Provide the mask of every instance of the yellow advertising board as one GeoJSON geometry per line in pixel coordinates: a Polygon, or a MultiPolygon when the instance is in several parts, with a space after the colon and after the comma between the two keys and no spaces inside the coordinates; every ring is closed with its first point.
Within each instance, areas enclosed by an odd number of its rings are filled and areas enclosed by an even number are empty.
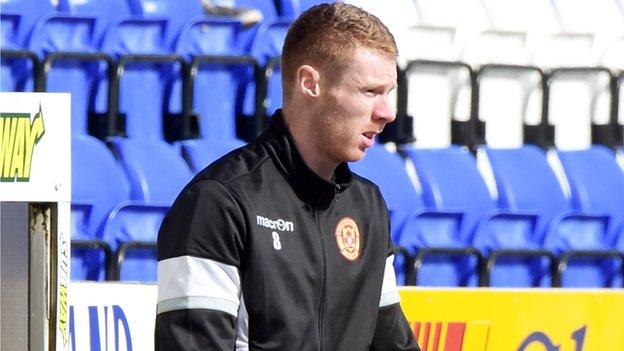
{"type": "Polygon", "coordinates": [[[624,289],[585,289],[581,290],[563,289],[444,289],[404,288],[400,290],[402,308],[416,336],[423,351],[601,351],[624,350],[624,289]]]}

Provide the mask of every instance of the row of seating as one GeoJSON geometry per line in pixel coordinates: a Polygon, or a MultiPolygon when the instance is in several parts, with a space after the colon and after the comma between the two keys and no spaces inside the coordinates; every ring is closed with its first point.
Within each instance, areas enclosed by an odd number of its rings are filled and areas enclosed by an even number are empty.
{"type": "MultiPolygon", "coordinates": [[[[480,172],[474,155],[464,148],[422,149],[407,147],[401,151],[415,167],[418,187],[414,187],[401,156],[391,153],[381,144],[369,150],[363,161],[351,164],[352,170],[378,183],[388,204],[392,225],[392,239],[402,249],[397,253],[396,268],[399,284],[432,286],[571,287],[619,287],[623,285],[624,260],[624,172],[617,164],[612,150],[599,146],[587,150],[550,152],[528,145],[518,149],[504,149],[482,148],[477,155],[490,165],[480,172]],[[482,174],[488,174],[488,168],[496,182],[493,197],[482,174]]],[[[79,212],[75,203],[72,209],[73,232],[80,232],[81,218],[89,217],[88,223],[93,224],[99,211],[102,237],[112,249],[105,258],[104,251],[84,251],[93,247],[76,241],[73,272],[75,278],[104,279],[108,268],[108,279],[151,280],[156,279],[154,242],[159,224],[168,208],[167,204],[147,206],[143,203],[123,202],[110,211],[102,209],[104,201],[98,200],[98,206],[82,205],[90,211],[79,212]]],[[[120,188],[109,180],[102,180],[102,195],[112,196],[120,188]]],[[[104,179],[116,172],[96,167],[104,179]]]]}
{"type": "MultiPolygon", "coordinates": [[[[7,59],[7,48],[27,48],[31,59],[39,58],[45,61],[40,75],[39,90],[72,92],[73,131],[103,137],[112,135],[173,140],[200,136],[211,139],[249,139],[261,128],[267,115],[281,104],[281,88],[278,58],[288,23],[296,13],[294,5],[280,5],[281,13],[277,13],[272,1],[249,1],[250,5],[264,9],[267,20],[260,26],[244,29],[237,19],[207,17],[198,0],[175,5],[168,0],[114,0],[114,6],[98,1],[59,1],[55,13],[48,0],[41,0],[36,9],[20,8],[21,0],[12,0],[3,5],[3,34],[6,38],[3,43],[2,90],[23,90],[34,83],[28,77],[28,59],[7,59]]],[[[555,144],[559,147],[574,146],[587,147],[592,141],[612,145],[613,133],[594,133],[584,119],[591,115],[598,129],[617,129],[622,112],[624,73],[605,67],[561,67],[545,70],[527,61],[519,62],[483,57],[471,66],[456,59],[472,62],[466,57],[446,56],[432,62],[430,53],[432,47],[416,41],[399,41],[402,61],[411,60],[404,68],[405,79],[398,102],[400,133],[392,138],[403,143],[415,139],[418,146],[428,147],[470,142],[453,139],[456,124],[461,131],[463,119],[474,119],[471,123],[488,122],[488,144],[509,147],[531,142],[555,144]],[[524,129],[538,129],[545,124],[561,129],[555,141],[538,141],[524,129]],[[583,86],[563,95],[558,93],[561,81],[574,84],[590,82],[589,92],[583,86]],[[593,134],[605,136],[604,140],[594,140],[593,134]],[[417,48],[418,55],[411,55],[409,48],[417,48]]],[[[405,18],[404,26],[442,26],[433,14],[440,11],[439,4],[403,0],[392,6],[380,6],[354,0],[355,4],[368,8],[386,20],[399,39],[395,18],[405,18]],[[401,4],[416,6],[422,14],[413,18],[406,10],[403,16],[390,16],[381,10],[387,9],[393,14],[402,9],[401,4]],[[432,18],[423,23],[416,20],[428,14],[432,18]]],[[[449,0],[448,12],[453,13],[466,6],[449,0]]],[[[479,2],[471,1],[470,9],[480,8],[479,2]]],[[[490,51],[507,52],[493,45],[490,51]]],[[[484,136],[468,136],[478,142],[484,136]]]]}
{"type": "Polygon", "coordinates": [[[592,144],[592,132],[588,127],[590,123],[605,124],[614,119],[624,120],[624,108],[614,109],[610,101],[614,97],[624,100],[621,78],[619,92],[611,93],[610,71],[618,75],[624,67],[624,6],[620,0],[575,1],[563,0],[508,0],[503,2],[487,0],[397,0],[389,4],[373,0],[348,0],[376,14],[391,28],[399,46],[401,64],[408,68],[408,61],[427,61],[408,70],[410,95],[406,112],[415,119],[413,133],[417,145],[423,147],[446,147],[454,143],[450,132],[451,120],[465,120],[473,117],[488,123],[488,144],[500,147],[519,147],[525,139],[522,124],[539,125],[546,111],[547,121],[559,130],[555,142],[558,148],[585,148],[592,144]],[[481,76],[476,90],[470,79],[470,66],[481,76]],[[553,73],[544,85],[536,68],[553,73]],[[473,104],[477,93],[480,98],[479,104],[473,104]]]}
{"type": "Polygon", "coordinates": [[[372,0],[349,0],[349,2],[359,6],[375,14],[391,28],[404,54],[404,59],[421,58],[451,60],[460,60],[475,64],[492,62],[514,64],[533,64],[539,66],[586,66],[601,65],[614,68],[622,68],[622,62],[617,56],[624,47],[624,3],[620,0],[573,1],[567,0],[508,0],[503,3],[495,0],[397,0],[390,4],[372,0]],[[421,48],[434,45],[435,49],[421,50],[421,48]]]}
{"type": "Polygon", "coordinates": [[[55,9],[48,0],[12,0],[3,2],[2,23],[2,91],[72,92],[72,132],[108,135],[121,133],[138,138],[165,138],[159,128],[163,121],[188,126],[190,115],[195,114],[203,119],[201,132],[205,137],[237,138],[235,122],[239,116],[253,116],[257,107],[272,107],[281,105],[278,60],[271,60],[279,56],[289,20],[282,18],[264,22],[260,25],[245,29],[237,18],[229,17],[207,17],[199,0],[180,3],[168,0],[59,1],[55,9]],[[255,91],[255,78],[266,74],[278,77],[270,82],[271,95],[258,103],[255,91]],[[268,65],[269,72],[259,70],[268,65]]]}
{"type": "MultiPolygon", "coordinates": [[[[251,125],[252,135],[257,129],[254,118],[259,103],[256,82],[271,66],[270,59],[278,55],[287,26],[307,2],[288,4],[282,0],[282,15],[269,11],[274,1],[237,1],[235,5],[259,8],[265,11],[265,20],[259,25],[246,29],[236,17],[207,17],[200,1],[141,0],[87,1],[61,0],[53,3],[47,0],[9,0],[2,3],[2,91],[68,92],[72,93],[72,234],[74,249],[72,279],[128,278],[117,268],[127,248],[152,247],[156,231],[164,214],[176,195],[193,174],[223,153],[241,145],[235,125],[251,125]],[[201,139],[184,140],[173,145],[165,142],[202,135],[201,139]],[[152,241],[146,245],[126,243],[133,240],[152,241]],[[201,123],[192,118],[194,114],[202,117],[201,123]]],[[[152,279],[156,277],[140,270],[138,279],[152,279]]]]}
{"type": "MultiPolygon", "coordinates": [[[[59,1],[55,13],[43,2],[28,12],[10,11],[12,0],[3,2],[3,42],[2,85],[13,74],[19,77],[12,86],[26,87],[32,79],[25,79],[22,68],[34,65],[40,58],[43,62],[39,90],[72,92],[72,123],[74,194],[72,217],[74,238],[89,241],[75,242],[76,248],[83,247],[83,263],[75,262],[75,278],[104,279],[104,267],[110,266],[109,277],[127,279],[150,279],[149,270],[130,268],[131,260],[126,258],[127,276],[118,263],[126,254],[127,248],[135,248],[135,255],[153,255],[149,250],[161,218],[175,195],[194,173],[223,153],[242,144],[239,139],[241,126],[257,123],[249,116],[266,114],[261,109],[270,111],[281,104],[281,91],[277,58],[291,16],[283,13],[265,16],[267,23],[245,30],[236,19],[206,18],[199,2],[171,3],[167,1],[116,1],[113,6],[96,1],[59,1]],[[31,50],[26,59],[6,61],[5,43],[15,42],[14,55],[23,47],[31,50]],[[22,38],[27,23],[36,23],[30,35],[22,38]],[[105,137],[113,154],[94,136],[105,137]],[[165,142],[193,136],[202,136],[170,144],[165,142]],[[12,23],[14,31],[5,31],[5,23],[12,23]],[[92,247],[105,248],[99,253],[86,250],[92,247]],[[107,251],[109,265],[101,264],[107,251]],[[142,234],[134,228],[150,228],[142,234]],[[101,168],[93,165],[97,163],[109,166],[101,168]],[[99,187],[93,184],[117,184],[99,187]],[[5,67],[12,73],[6,76],[5,67]]],[[[470,66],[456,62],[437,62],[420,60],[410,66],[439,69],[440,65],[453,68],[467,68],[471,88],[486,69],[482,67],[476,71],[470,66]]],[[[461,143],[477,145],[484,136],[473,106],[470,123],[456,125],[467,132],[461,143]]],[[[416,283],[427,282],[420,271],[418,281],[409,270],[398,269],[416,283]]],[[[469,100],[474,106],[497,99],[473,99],[469,100]]],[[[427,131],[426,125],[417,124],[414,130],[427,131]]],[[[249,2],[253,7],[262,8],[262,1],[249,2]]],[[[411,261],[414,250],[404,245],[411,261]]],[[[533,72],[541,72],[534,67],[520,67],[533,72]]],[[[402,107],[401,116],[407,116],[407,108],[402,107]]],[[[435,115],[424,114],[427,119],[435,120],[435,115]]],[[[611,130],[617,130],[618,124],[611,123],[611,130]]],[[[386,176],[400,177],[394,172],[386,176]]],[[[489,131],[488,136],[501,134],[489,131]]],[[[405,94],[398,100],[407,101],[405,94]]],[[[295,8],[284,5],[279,9],[295,8]]],[[[478,88],[471,95],[478,96],[478,88]]]]}
{"type": "Polygon", "coordinates": [[[622,287],[624,269],[624,172],[616,163],[613,151],[601,146],[575,151],[546,151],[530,145],[515,149],[498,149],[483,147],[478,153],[480,160],[487,160],[485,169],[480,173],[475,156],[465,148],[423,149],[407,147],[401,151],[416,169],[417,188],[413,187],[400,156],[389,152],[380,145],[368,151],[363,161],[352,165],[354,170],[376,182],[387,200],[393,226],[392,236],[395,243],[402,247],[395,266],[399,282],[410,285],[536,287],[540,286],[591,287],[622,287]],[[495,196],[491,195],[482,173],[493,175],[495,196]],[[564,190],[567,186],[569,198],[564,190]],[[550,165],[549,158],[555,161],[550,165]]]}

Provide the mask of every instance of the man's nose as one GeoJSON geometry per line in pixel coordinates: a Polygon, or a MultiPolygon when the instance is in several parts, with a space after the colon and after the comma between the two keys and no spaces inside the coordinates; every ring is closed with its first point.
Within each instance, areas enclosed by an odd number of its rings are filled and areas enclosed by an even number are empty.
{"type": "Polygon", "coordinates": [[[386,123],[390,123],[395,120],[396,116],[395,108],[393,103],[394,99],[392,99],[392,94],[388,95],[380,96],[378,101],[373,112],[373,118],[375,119],[382,120],[386,123]]]}

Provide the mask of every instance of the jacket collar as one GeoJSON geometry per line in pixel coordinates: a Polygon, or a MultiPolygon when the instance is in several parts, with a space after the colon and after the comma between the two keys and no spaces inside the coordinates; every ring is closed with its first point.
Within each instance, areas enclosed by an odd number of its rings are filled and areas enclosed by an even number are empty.
{"type": "Polygon", "coordinates": [[[284,121],[281,110],[277,110],[272,117],[268,127],[259,138],[267,147],[268,153],[279,170],[284,176],[297,194],[303,201],[314,207],[319,208],[325,207],[329,205],[336,195],[347,189],[351,182],[353,177],[347,163],[340,164],[336,169],[333,178],[335,182],[329,182],[319,176],[311,170],[305,162],[297,149],[291,134],[284,121]]]}

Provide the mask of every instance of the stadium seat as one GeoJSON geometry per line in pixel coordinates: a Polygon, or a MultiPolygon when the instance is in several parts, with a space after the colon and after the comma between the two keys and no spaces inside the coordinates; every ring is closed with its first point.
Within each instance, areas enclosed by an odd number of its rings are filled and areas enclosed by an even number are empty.
{"type": "Polygon", "coordinates": [[[39,56],[42,61],[41,78],[37,83],[36,90],[52,92],[72,92],[72,133],[86,133],[87,115],[94,110],[90,105],[92,88],[100,80],[106,78],[112,64],[111,58],[98,52],[93,35],[94,19],[89,17],[67,15],[57,12],[50,1],[44,0],[29,1],[29,12],[20,17],[21,26],[33,25],[30,29],[19,32],[18,37],[23,37],[25,47],[39,56]]]}
{"type": "Polygon", "coordinates": [[[111,279],[154,281],[156,276],[156,251],[155,243],[159,225],[173,200],[192,176],[190,171],[175,148],[162,141],[137,140],[117,138],[113,138],[112,143],[130,183],[130,201],[121,204],[110,212],[102,230],[102,237],[108,243],[115,254],[111,268],[111,279]]]}
{"type": "Polygon", "coordinates": [[[282,105],[282,89],[280,75],[280,63],[279,59],[287,31],[291,21],[289,20],[278,20],[271,22],[267,22],[260,26],[254,38],[249,52],[251,56],[255,58],[260,65],[264,67],[264,71],[261,77],[260,86],[256,87],[255,81],[251,79],[245,90],[243,105],[243,114],[246,116],[255,116],[258,112],[266,117],[272,115],[274,111],[282,105]],[[260,105],[263,111],[255,111],[257,105],[256,100],[255,89],[260,89],[260,93],[264,100],[260,105]]]}
{"type": "Polygon", "coordinates": [[[353,172],[370,180],[375,183],[379,187],[386,202],[390,215],[392,232],[391,236],[394,243],[398,243],[400,233],[406,222],[413,212],[424,208],[422,201],[410,179],[406,170],[404,162],[399,155],[389,152],[383,145],[377,144],[367,150],[364,158],[357,162],[350,163],[350,167],[353,172]]]}
{"type": "Polygon", "coordinates": [[[105,35],[111,26],[116,26],[118,22],[128,18],[131,16],[126,0],[114,0],[103,2],[96,0],[60,0],[59,5],[60,11],[70,15],[74,15],[90,17],[95,19],[95,23],[93,35],[96,40],[97,45],[100,46],[105,35]]]}
{"type": "Polygon", "coordinates": [[[160,225],[169,208],[169,204],[147,204],[140,202],[127,202],[117,207],[110,213],[103,231],[106,242],[110,243],[115,254],[111,266],[110,280],[118,280],[152,282],[156,281],[157,264],[156,251],[156,239],[160,225]]]}
{"type": "Polygon", "coordinates": [[[247,55],[243,55],[237,43],[238,37],[242,24],[237,20],[218,18],[208,18],[184,28],[180,36],[175,50],[189,61],[190,65],[186,79],[188,86],[186,94],[187,104],[190,110],[186,112],[187,117],[193,114],[197,116],[199,124],[199,136],[203,139],[233,141],[238,141],[238,133],[236,122],[242,108],[238,95],[247,79],[255,79],[259,70],[259,66],[256,60],[247,55]]]}
{"type": "Polygon", "coordinates": [[[608,231],[607,242],[613,243],[620,227],[624,222],[624,214],[622,210],[624,206],[624,173],[615,161],[614,152],[603,146],[594,146],[590,149],[573,151],[560,151],[558,154],[570,185],[572,204],[576,210],[605,214],[610,217],[608,231]]]}
{"type": "MultiPolygon", "coordinates": [[[[566,198],[553,170],[548,163],[544,151],[534,146],[525,146],[518,149],[498,149],[486,148],[485,153],[491,165],[498,191],[498,201],[500,207],[507,210],[533,212],[539,214],[536,237],[532,241],[540,246],[543,241],[545,249],[553,251],[563,257],[573,251],[566,251],[560,246],[553,246],[554,243],[564,241],[568,235],[574,235],[576,241],[580,242],[583,237],[587,238],[605,236],[607,218],[598,211],[589,211],[579,208],[573,209],[566,198]]],[[[582,272],[575,272],[578,263],[575,259],[567,264],[567,271],[557,273],[557,280],[564,286],[571,286],[572,281],[583,282],[584,278],[588,286],[603,286],[599,283],[590,279],[600,273],[601,265],[594,266],[592,275],[584,276],[582,272]],[[558,276],[563,273],[563,278],[558,276]]],[[[590,264],[584,260],[580,264],[584,266],[590,264]]],[[[580,248],[568,247],[567,250],[577,250],[580,248]]],[[[583,269],[589,271],[593,268],[589,266],[583,269]]],[[[581,253],[575,253],[578,257],[581,253]]]]}
{"type": "Polygon", "coordinates": [[[34,91],[37,85],[35,81],[39,68],[40,63],[38,58],[35,53],[25,48],[24,43],[24,39],[32,29],[34,23],[31,18],[33,17],[27,2],[23,1],[5,1],[2,5],[2,13],[0,13],[0,30],[1,34],[0,43],[1,68],[0,75],[0,91],[7,92],[11,92],[34,91]]]}
{"type": "MultiPolygon", "coordinates": [[[[446,214],[444,220],[440,221],[437,227],[426,221],[421,224],[417,223],[418,217],[414,217],[414,226],[422,230],[412,230],[407,227],[402,234],[399,244],[409,250],[410,246],[439,247],[460,248],[478,252],[471,247],[469,235],[471,231],[477,220],[475,213],[465,206],[459,206],[446,202],[455,200],[443,195],[447,193],[455,193],[456,188],[449,182],[449,176],[443,176],[436,164],[436,154],[440,152],[444,153],[443,149],[437,150],[430,150],[407,148],[405,152],[414,164],[422,189],[422,196],[423,202],[428,211],[446,214]],[[446,185],[454,188],[444,189],[446,185]],[[405,242],[412,242],[407,246],[405,242]]],[[[479,257],[472,254],[465,253],[460,255],[450,255],[438,254],[431,258],[432,263],[440,266],[438,270],[445,273],[437,277],[433,265],[429,272],[418,273],[419,277],[425,273],[436,279],[443,277],[456,281],[455,286],[475,286],[479,284],[480,265],[479,257]]],[[[450,154],[461,154],[459,149],[453,148],[450,154]]],[[[479,204],[475,196],[473,204],[479,204]]],[[[405,226],[412,225],[408,222],[405,226]]],[[[458,164],[451,161],[450,164],[458,164]]],[[[458,199],[461,194],[457,194],[458,199]]]]}
{"type": "MultiPolygon", "coordinates": [[[[145,18],[131,14],[128,2],[124,0],[116,0],[112,2],[90,1],[72,1],[70,8],[75,13],[92,14],[97,12],[97,21],[102,35],[99,41],[101,50],[116,58],[118,67],[110,91],[113,96],[110,101],[112,111],[106,117],[115,121],[102,122],[108,128],[103,135],[125,135],[129,137],[157,140],[164,140],[163,129],[163,122],[169,114],[181,113],[181,110],[171,111],[169,100],[177,100],[177,106],[181,106],[182,97],[171,93],[173,84],[181,77],[185,62],[181,57],[171,54],[165,42],[166,37],[167,21],[163,18],[145,18]],[[125,130],[119,126],[124,125],[125,130]]],[[[99,86],[96,102],[99,107],[103,102],[102,98],[105,87],[99,86]]]]}
{"type": "Polygon", "coordinates": [[[391,237],[394,244],[400,246],[401,250],[395,256],[395,268],[398,284],[403,285],[446,286],[469,285],[462,276],[469,275],[473,278],[479,273],[474,266],[472,272],[457,272],[458,267],[454,266],[454,259],[462,261],[464,256],[478,261],[481,259],[479,254],[463,247],[454,240],[457,230],[457,223],[462,216],[456,213],[442,213],[438,211],[427,211],[421,198],[408,175],[403,161],[400,156],[391,153],[381,145],[376,145],[367,151],[364,159],[350,164],[351,169],[356,173],[374,182],[380,189],[387,203],[391,224],[391,237]],[[417,254],[419,267],[414,267],[417,254]]]}
{"type": "Polygon", "coordinates": [[[598,56],[611,42],[619,36],[624,35],[624,13],[617,0],[596,0],[591,2],[574,0],[567,1],[555,0],[553,3],[564,30],[577,33],[589,33],[594,36],[593,57],[594,61],[598,56]]]}
{"type": "Polygon", "coordinates": [[[110,245],[104,241],[102,232],[106,220],[110,212],[116,207],[129,199],[130,191],[128,182],[119,166],[111,153],[102,142],[90,136],[82,134],[74,134],[72,138],[72,200],[71,217],[72,229],[71,233],[73,249],[72,262],[72,279],[83,280],[103,280],[106,276],[106,267],[112,258],[110,245]]]}
{"type": "MultiPolygon", "coordinates": [[[[606,216],[610,213],[599,208],[571,206],[566,200],[549,166],[542,151],[534,147],[528,146],[518,150],[486,150],[496,179],[499,196],[499,204],[505,209],[525,211],[537,211],[540,215],[538,240],[544,248],[553,252],[561,262],[553,280],[554,286],[575,287],[599,287],[620,286],[622,277],[618,271],[623,259],[612,251],[619,223],[611,226],[611,230],[606,226],[614,221],[606,216]]],[[[612,155],[609,161],[615,166],[612,155]]]]}
{"type": "Polygon", "coordinates": [[[482,277],[482,284],[493,286],[547,286],[550,281],[550,264],[547,253],[539,251],[535,238],[537,216],[533,213],[502,211],[497,209],[483,179],[477,169],[475,159],[469,152],[456,147],[443,149],[406,149],[407,154],[413,161],[423,187],[423,197],[426,207],[442,211],[453,211],[461,213],[462,217],[457,237],[463,245],[472,245],[481,251],[487,261],[482,277]]]}
{"type": "Polygon", "coordinates": [[[189,24],[205,17],[205,13],[203,9],[200,1],[181,1],[159,0],[128,0],[130,8],[132,14],[144,18],[166,19],[167,23],[167,28],[165,38],[165,45],[173,49],[176,40],[183,28],[189,24]]]}
{"type": "Polygon", "coordinates": [[[244,144],[237,137],[236,120],[240,110],[237,95],[247,74],[254,75],[258,67],[257,62],[251,57],[242,55],[237,42],[241,26],[240,21],[229,18],[204,17],[187,23],[182,29],[175,46],[176,52],[184,56],[190,64],[186,79],[188,86],[186,99],[190,109],[185,111],[183,118],[197,117],[199,135],[193,135],[193,131],[187,130],[180,138],[199,137],[199,139],[181,140],[182,153],[189,163],[193,172],[197,172],[219,157],[244,144]]]}
{"type": "Polygon", "coordinates": [[[252,77],[256,65],[254,60],[249,57],[243,57],[239,42],[242,23],[234,17],[220,16],[207,17],[199,1],[180,2],[168,0],[137,0],[130,3],[135,13],[145,17],[165,18],[168,23],[168,44],[174,52],[184,57],[190,66],[186,71],[185,81],[188,87],[184,94],[184,102],[178,98],[182,93],[182,76],[176,80],[169,93],[168,102],[170,111],[183,111],[179,116],[171,115],[171,125],[166,127],[166,131],[177,129],[182,132],[165,136],[169,141],[200,137],[208,139],[236,139],[237,94],[242,77],[248,74],[245,69],[250,68],[252,77]],[[199,131],[192,129],[194,115],[199,118],[199,131]]]}
{"type": "Polygon", "coordinates": [[[131,194],[132,202],[124,204],[112,211],[107,220],[103,235],[106,241],[110,243],[115,255],[112,268],[111,279],[147,281],[156,281],[156,239],[159,226],[170,205],[186,183],[190,180],[192,174],[174,147],[162,141],[144,141],[116,139],[113,143],[131,183],[131,194]],[[154,162],[154,155],[157,155],[158,161],[154,162]]]}
{"type": "Polygon", "coordinates": [[[129,138],[114,138],[112,142],[130,182],[130,199],[152,204],[170,205],[186,183],[191,180],[192,174],[176,148],[164,141],[136,140],[129,138]]]}
{"type": "Polygon", "coordinates": [[[193,173],[197,173],[214,161],[231,151],[244,145],[242,141],[235,139],[188,139],[180,142],[182,146],[182,150],[183,156],[187,161],[193,173]]]}

